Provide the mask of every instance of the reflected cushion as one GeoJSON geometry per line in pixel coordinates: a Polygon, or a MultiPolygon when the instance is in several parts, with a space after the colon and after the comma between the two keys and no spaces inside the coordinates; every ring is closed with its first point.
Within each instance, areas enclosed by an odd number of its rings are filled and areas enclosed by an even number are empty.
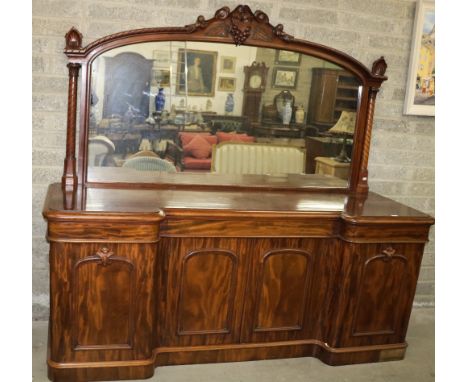
{"type": "Polygon", "coordinates": [[[189,155],[195,158],[200,159],[206,159],[210,157],[212,150],[212,146],[202,135],[197,135],[191,139],[189,143],[183,146],[183,151],[185,155],[189,155]]]}
{"type": "Polygon", "coordinates": [[[204,139],[211,145],[216,144],[218,143],[218,139],[216,136],[212,135],[209,133],[198,133],[184,132],[180,132],[179,135],[180,140],[182,147],[190,143],[192,139],[193,139],[198,136],[203,138],[204,139]]]}
{"type": "Polygon", "coordinates": [[[255,142],[255,137],[251,136],[248,135],[244,133],[242,134],[235,134],[231,133],[217,132],[216,135],[220,143],[223,142],[231,141],[238,142],[255,142]]]}

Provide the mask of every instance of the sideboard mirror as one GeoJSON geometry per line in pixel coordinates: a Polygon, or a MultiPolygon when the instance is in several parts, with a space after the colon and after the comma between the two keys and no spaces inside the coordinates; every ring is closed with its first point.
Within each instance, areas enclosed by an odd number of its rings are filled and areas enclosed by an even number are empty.
{"type": "Polygon", "coordinates": [[[386,62],[381,58],[375,62],[372,70],[345,54],[321,45],[296,39],[284,32],[281,24],[275,27],[270,24],[267,15],[260,11],[252,12],[248,6],[239,6],[231,12],[227,6],[218,10],[213,18],[208,20],[200,16],[194,24],[179,28],[152,28],[124,32],[102,38],[85,47],[81,46],[82,35],[74,28],[66,35],[67,46],[65,52],[69,58],[70,81],[67,147],[63,184],[66,189],[79,185],[106,187],[114,184],[151,187],[171,186],[224,187],[265,187],[272,188],[348,190],[359,192],[367,192],[367,162],[375,96],[385,76],[386,62]],[[78,75],[81,79],[79,150],[76,164],[73,139],[76,128],[78,75]]]}

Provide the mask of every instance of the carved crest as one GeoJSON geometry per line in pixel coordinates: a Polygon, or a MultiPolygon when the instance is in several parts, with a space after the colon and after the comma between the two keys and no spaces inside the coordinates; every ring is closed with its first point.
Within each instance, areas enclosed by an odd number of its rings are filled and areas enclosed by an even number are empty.
{"type": "Polygon", "coordinates": [[[80,49],[82,46],[82,34],[74,27],[72,27],[67,33],[65,36],[66,44],[66,49],[80,49]]]}
{"type": "Polygon", "coordinates": [[[257,40],[271,41],[274,37],[287,41],[294,40],[293,36],[286,34],[283,30],[283,24],[278,24],[275,28],[270,24],[268,16],[263,11],[257,10],[254,14],[247,5],[239,5],[231,12],[229,7],[223,7],[216,12],[213,19],[207,20],[202,16],[198,17],[196,23],[186,27],[192,32],[201,29],[207,29],[206,34],[208,36],[226,37],[231,36],[236,45],[241,45],[249,38],[257,40]]]}
{"type": "Polygon", "coordinates": [[[380,58],[375,61],[374,62],[372,66],[372,71],[371,69],[372,74],[376,75],[377,76],[384,76],[387,68],[387,64],[383,56],[380,57],[380,58]]]}

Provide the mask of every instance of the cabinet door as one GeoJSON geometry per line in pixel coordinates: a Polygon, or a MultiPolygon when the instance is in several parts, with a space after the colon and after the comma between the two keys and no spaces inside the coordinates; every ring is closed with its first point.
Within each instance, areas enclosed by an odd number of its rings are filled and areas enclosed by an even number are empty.
{"type": "Polygon", "coordinates": [[[395,244],[353,244],[349,243],[345,245],[343,269],[345,278],[342,282],[343,286],[340,291],[340,301],[336,306],[335,316],[337,324],[330,342],[334,347],[373,345],[404,342],[414,296],[424,244],[417,243],[395,244]]]}
{"type": "Polygon", "coordinates": [[[244,342],[282,341],[308,338],[313,335],[321,336],[316,325],[319,320],[320,311],[328,283],[323,283],[324,288],[319,288],[317,276],[321,271],[323,275],[331,274],[320,267],[322,257],[326,254],[327,246],[332,240],[312,239],[258,239],[251,247],[251,272],[247,289],[241,338],[244,342]]]}
{"type": "Polygon", "coordinates": [[[126,359],[148,359],[152,356],[153,344],[153,325],[155,300],[154,295],[154,271],[156,256],[156,246],[149,244],[102,243],[52,243],[50,255],[51,275],[51,328],[50,337],[51,359],[57,362],[114,361],[126,359]]]}
{"type": "Polygon", "coordinates": [[[160,339],[163,346],[182,346],[233,343],[239,342],[242,305],[244,286],[242,281],[246,276],[246,255],[245,246],[246,240],[213,238],[164,238],[161,243],[161,251],[165,253],[167,264],[167,279],[165,316],[160,339]]]}

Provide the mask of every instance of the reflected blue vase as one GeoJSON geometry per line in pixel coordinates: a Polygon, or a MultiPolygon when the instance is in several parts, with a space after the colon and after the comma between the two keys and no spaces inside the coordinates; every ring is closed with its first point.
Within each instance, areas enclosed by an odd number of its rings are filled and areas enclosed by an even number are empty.
{"type": "Polygon", "coordinates": [[[228,113],[232,113],[234,109],[234,100],[232,92],[227,95],[227,98],[225,104],[225,112],[228,113]]]}
{"type": "Polygon", "coordinates": [[[164,110],[165,100],[164,90],[163,88],[159,88],[158,94],[156,95],[155,100],[155,108],[156,112],[161,112],[164,110]]]}

